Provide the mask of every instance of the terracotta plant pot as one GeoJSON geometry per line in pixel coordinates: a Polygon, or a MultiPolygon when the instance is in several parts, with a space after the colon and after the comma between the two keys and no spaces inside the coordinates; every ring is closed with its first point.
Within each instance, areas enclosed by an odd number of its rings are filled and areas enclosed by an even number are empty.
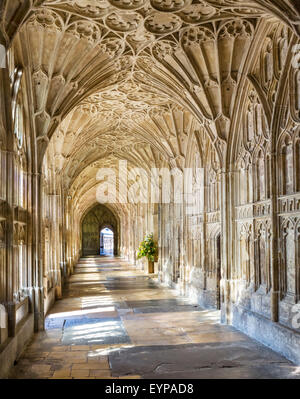
{"type": "Polygon", "coordinates": [[[149,260],[148,261],[148,274],[153,274],[154,272],[154,262],[149,260]]]}

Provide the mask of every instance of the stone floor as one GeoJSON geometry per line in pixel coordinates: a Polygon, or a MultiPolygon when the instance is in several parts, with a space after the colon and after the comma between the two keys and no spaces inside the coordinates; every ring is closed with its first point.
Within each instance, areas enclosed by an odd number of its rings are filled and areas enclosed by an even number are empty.
{"type": "Polygon", "coordinates": [[[300,378],[300,370],[284,358],[249,338],[232,327],[219,324],[219,311],[204,310],[191,304],[185,299],[177,296],[173,290],[161,287],[153,280],[120,259],[103,257],[92,257],[81,259],[65,290],[63,299],[56,302],[46,320],[46,330],[35,335],[34,339],[13,369],[9,378],[69,379],[144,378],[185,378],[208,379],[227,378],[300,378]]]}

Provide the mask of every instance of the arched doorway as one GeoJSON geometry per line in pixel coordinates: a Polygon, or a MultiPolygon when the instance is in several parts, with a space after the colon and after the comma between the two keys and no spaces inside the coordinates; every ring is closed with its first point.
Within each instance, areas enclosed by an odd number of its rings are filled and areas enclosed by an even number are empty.
{"type": "MultiPolygon", "coordinates": [[[[118,235],[119,233],[119,226],[117,218],[109,208],[101,204],[98,204],[86,213],[82,220],[82,256],[96,255],[100,255],[102,253],[101,242],[101,234],[102,230],[108,228],[112,233],[113,242],[112,251],[112,255],[118,255],[119,249],[118,251],[119,239],[118,235]]],[[[106,241],[109,240],[107,236],[106,241]]]]}
{"type": "Polygon", "coordinates": [[[108,256],[112,256],[114,253],[114,233],[112,229],[108,227],[105,227],[100,230],[100,255],[108,256]]]}

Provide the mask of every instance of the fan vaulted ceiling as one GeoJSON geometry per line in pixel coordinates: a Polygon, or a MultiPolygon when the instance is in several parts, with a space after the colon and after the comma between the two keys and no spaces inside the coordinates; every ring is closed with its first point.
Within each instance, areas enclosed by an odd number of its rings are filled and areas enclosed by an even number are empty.
{"type": "MultiPolygon", "coordinates": [[[[200,138],[209,137],[222,159],[231,130],[234,106],[245,71],[267,36],[283,22],[297,35],[300,31],[299,7],[296,1],[180,0],[42,0],[36,1],[9,1],[3,2],[1,34],[2,41],[9,45],[13,39],[16,62],[25,67],[31,84],[28,88],[33,98],[32,121],[35,137],[40,148],[38,162],[42,165],[45,153],[54,161],[56,173],[61,176],[65,189],[92,197],[98,167],[109,166],[115,167],[118,159],[126,159],[131,166],[159,165],[163,162],[180,168],[184,167],[185,153],[190,132],[198,131],[200,138]]],[[[280,35],[288,35],[287,30],[282,29],[280,35]]]]}

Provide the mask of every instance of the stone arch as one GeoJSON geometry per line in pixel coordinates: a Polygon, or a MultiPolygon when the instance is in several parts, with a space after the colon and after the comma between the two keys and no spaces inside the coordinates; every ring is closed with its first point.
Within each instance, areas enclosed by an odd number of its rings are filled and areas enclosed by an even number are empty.
{"type": "Polygon", "coordinates": [[[100,255],[100,232],[103,228],[108,227],[113,231],[114,235],[114,255],[119,255],[119,225],[118,220],[114,213],[110,209],[104,205],[98,204],[93,207],[86,212],[82,219],[81,223],[82,245],[82,256],[91,255],[100,255]]]}

